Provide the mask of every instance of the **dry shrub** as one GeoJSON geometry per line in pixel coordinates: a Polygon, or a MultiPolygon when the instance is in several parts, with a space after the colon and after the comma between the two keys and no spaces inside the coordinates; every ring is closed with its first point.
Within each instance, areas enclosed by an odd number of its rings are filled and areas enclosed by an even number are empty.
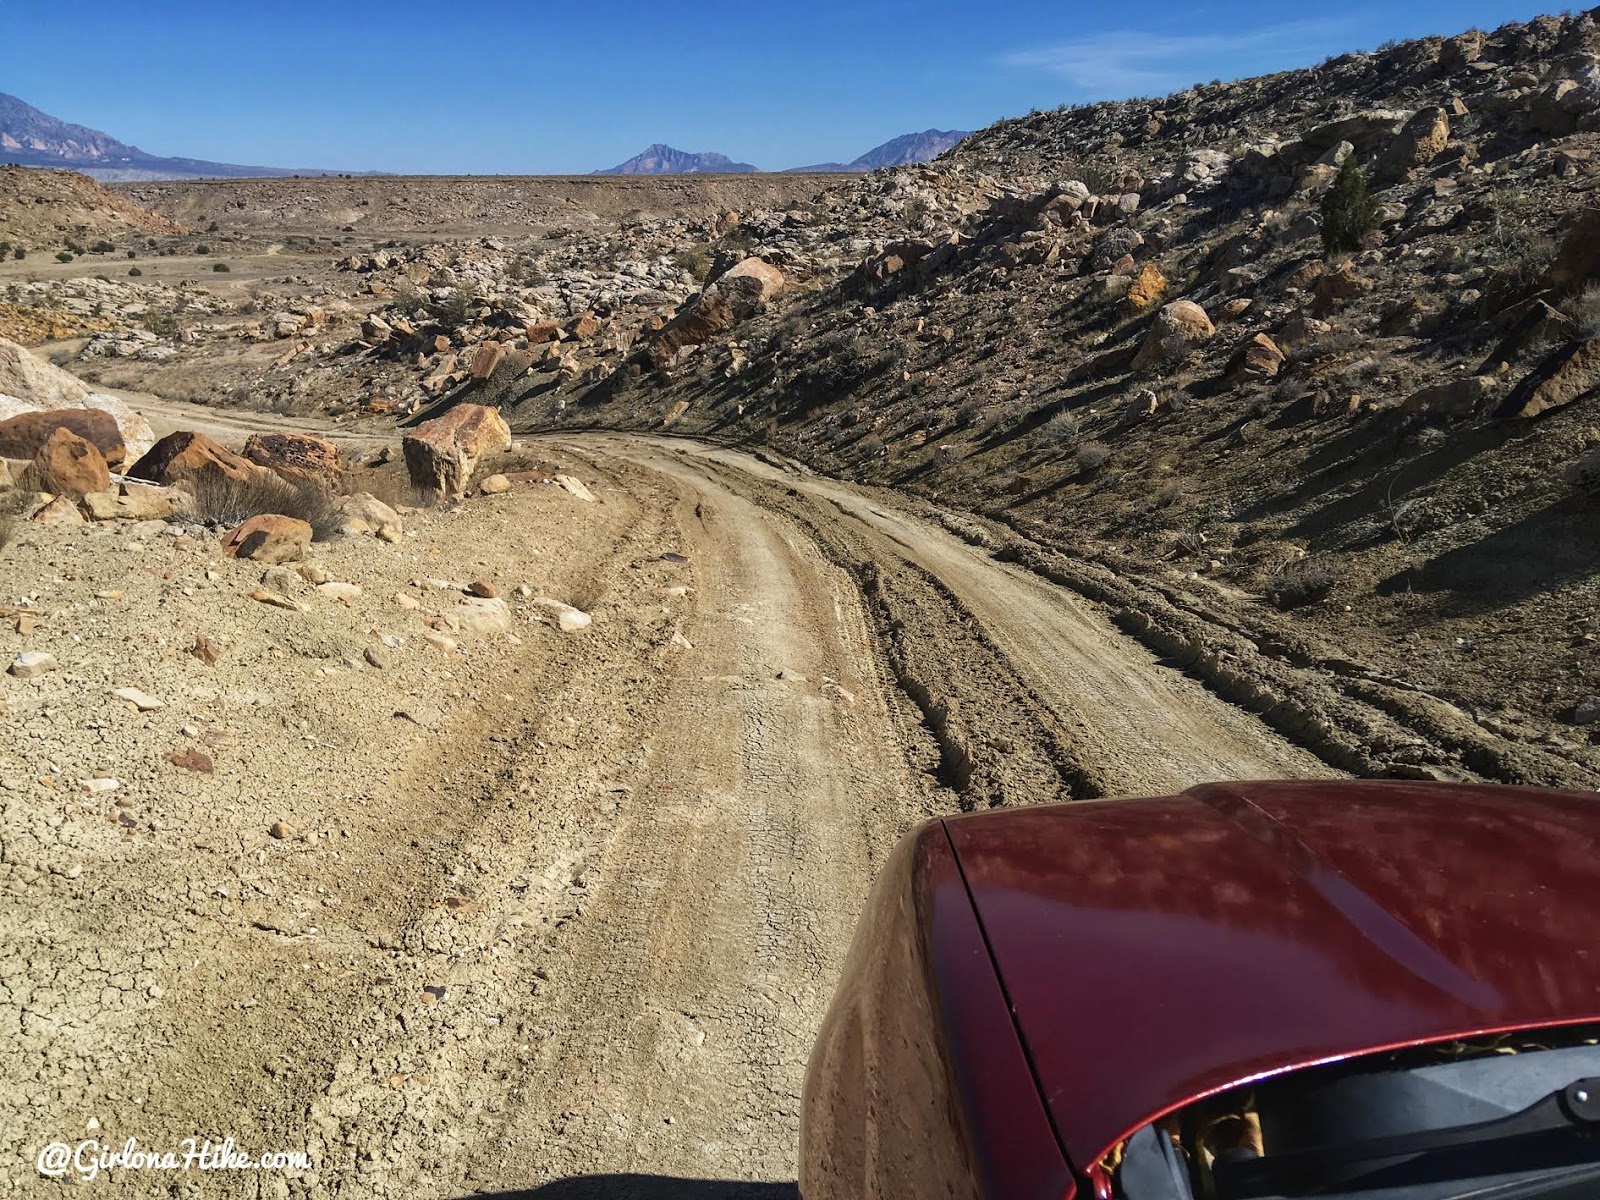
{"type": "Polygon", "coordinates": [[[1185,482],[1180,480],[1169,480],[1158,490],[1156,497],[1156,506],[1163,508],[1170,507],[1184,497],[1188,490],[1185,482]]]}
{"type": "Polygon", "coordinates": [[[1287,610],[1303,606],[1325,598],[1339,581],[1340,575],[1333,565],[1323,559],[1305,558],[1287,562],[1280,566],[1268,582],[1267,593],[1269,600],[1278,608],[1287,610]]]}
{"type": "Polygon", "coordinates": [[[304,521],[312,527],[314,541],[323,541],[335,535],[342,523],[337,498],[327,485],[307,480],[289,480],[266,471],[241,480],[217,471],[204,471],[187,485],[194,497],[194,514],[198,519],[230,527],[260,514],[275,514],[304,521]]]}
{"type": "Polygon", "coordinates": [[[1112,449],[1103,443],[1096,441],[1090,441],[1079,446],[1075,454],[1075,460],[1079,468],[1086,473],[1096,471],[1105,465],[1113,455],[1112,449]]]}

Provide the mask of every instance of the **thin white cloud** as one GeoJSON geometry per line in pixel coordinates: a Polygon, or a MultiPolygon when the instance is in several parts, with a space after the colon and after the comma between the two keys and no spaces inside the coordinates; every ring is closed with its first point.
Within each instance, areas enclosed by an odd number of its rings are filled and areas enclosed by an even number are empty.
{"type": "Polygon", "coordinates": [[[1352,21],[1321,19],[1270,25],[1239,33],[1168,35],[1130,30],[1114,30],[1008,54],[1000,61],[1008,67],[1046,71],[1066,79],[1074,88],[1095,97],[1120,97],[1163,93],[1214,77],[1233,78],[1259,68],[1268,59],[1278,68],[1291,65],[1311,65],[1315,56],[1329,52],[1341,38],[1349,39],[1352,21]]]}

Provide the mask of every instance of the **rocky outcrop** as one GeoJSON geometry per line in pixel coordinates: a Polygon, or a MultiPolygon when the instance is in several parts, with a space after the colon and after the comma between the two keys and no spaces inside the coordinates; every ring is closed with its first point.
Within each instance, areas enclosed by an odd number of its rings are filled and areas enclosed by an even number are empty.
{"type": "Polygon", "coordinates": [[[15,342],[0,337],[0,393],[41,409],[81,405],[91,393],[89,387],[76,377],[45,361],[15,342]]]}
{"type": "Polygon", "coordinates": [[[740,262],[706,288],[699,298],[664,327],[652,342],[649,355],[656,366],[665,366],[685,347],[702,345],[733,328],[735,324],[759,311],[783,291],[785,284],[783,272],[759,258],[751,257],[740,262]]]}
{"type": "Polygon", "coordinates": [[[111,468],[118,468],[125,464],[127,451],[115,419],[105,411],[79,408],[60,408],[52,410],[28,412],[0,421],[0,458],[33,459],[57,430],[65,430],[92,444],[111,468]]]}
{"type": "Polygon", "coordinates": [[[179,431],[160,439],[151,450],[127,471],[130,477],[164,485],[184,483],[191,484],[202,475],[243,481],[258,480],[267,475],[265,470],[201,433],[192,431],[179,431]]]}
{"type": "Polygon", "coordinates": [[[336,487],[341,475],[341,462],[337,447],[329,440],[306,434],[281,432],[253,433],[243,446],[242,457],[287,479],[309,481],[336,487]]]}
{"type": "Polygon", "coordinates": [[[304,559],[313,535],[312,527],[305,521],[277,514],[261,514],[250,518],[233,530],[223,542],[224,552],[230,557],[241,558],[268,564],[279,564],[304,559]]]}
{"type": "Polygon", "coordinates": [[[441,416],[420,425],[403,439],[402,445],[406,464],[413,486],[431,493],[458,499],[463,496],[471,476],[482,456],[492,451],[510,449],[511,432],[497,411],[480,405],[460,404],[441,416]]]}
{"type": "Polygon", "coordinates": [[[1198,304],[1189,300],[1178,300],[1165,305],[1157,315],[1132,362],[1133,370],[1139,370],[1152,366],[1174,355],[1205,344],[1215,334],[1215,328],[1204,309],[1198,304]]]}
{"type": "Polygon", "coordinates": [[[1565,406],[1593,389],[1600,380],[1600,339],[1567,343],[1552,351],[1510,391],[1494,413],[1496,419],[1532,418],[1552,409],[1565,406]]]}
{"type": "Polygon", "coordinates": [[[89,493],[104,492],[110,489],[110,476],[106,461],[94,444],[63,427],[55,430],[36,454],[33,463],[38,488],[56,495],[79,499],[89,493]]]}

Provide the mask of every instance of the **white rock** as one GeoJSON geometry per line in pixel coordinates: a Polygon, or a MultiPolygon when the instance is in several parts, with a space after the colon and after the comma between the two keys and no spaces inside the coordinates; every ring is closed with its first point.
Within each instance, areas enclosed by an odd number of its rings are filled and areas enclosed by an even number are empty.
{"type": "Polygon", "coordinates": [[[317,585],[316,590],[318,594],[349,604],[356,598],[362,596],[362,588],[358,585],[346,582],[331,581],[317,585]]]}
{"type": "Polygon", "coordinates": [[[133,704],[141,713],[156,710],[165,707],[165,702],[146,693],[136,688],[126,687],[113,690],[111,694],[116,698],[133,704]]]}
{"type": "Polygon", "coordinates": [[[555,476],[556,484],[577,498],[584,501],[593,502],[595,498],[581,481],[569,475],[559,474],[555,476]]]}
{"type": "MultiPolygon", "coordinates": [[[[462,630],[477,633],[508,632],[511,626],[511,612],[505,601],[499,598],[471,598],[462,601],[453,614],[462,630]]],[[[587,614],[578,614],[584,617],[584,624],[588,623],[587,614]]]]}
{"type": "Polygon", "coordinates": [[[122,784],[119,779],[108,777],[82,780],[81,787],[83,791],[90,794],[97,794],[106,793],[117,790],[122,784]]]}
{"type": "Polygon", "coordinates": [[[54,656],[45,651],[25,651],[20,653],[8,668],[8,673],[18,678],[26,679],[36,677],[57,669],[59,665],[54,656]]]}
{"type": "Polygon", "coordinates": [[[549,615],[563,632],[574,632],[589,627],[592,622],[591,615],[563,602],[545,597],[537,597],[532,602],[534,606],[549,615]]]}

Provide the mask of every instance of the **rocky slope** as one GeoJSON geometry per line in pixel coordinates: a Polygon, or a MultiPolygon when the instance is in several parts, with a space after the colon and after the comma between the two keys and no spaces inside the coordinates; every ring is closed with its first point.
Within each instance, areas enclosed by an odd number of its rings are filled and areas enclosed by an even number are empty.
{"type": "Polygon", "coordinates": [[[1413,42],[1300,71],[1137,101],[1035,115],[984,130],[937,164],[890,171],[827,191],[806,210],[743,221],[743,248],[782,268],[792,287],[761,314],[665,354],[648,328],[590,384],[579,354],[568,383],[520,408],[522,421],[655,426],[774,446],[825,469],[964,504],[996,520],[1009,554],[1043,546],[1152,585],[1181,607],[1231,610],[1234,628],[1274,655],[1399,676],[1480,719],[1536,737],[1590,741],[1600,703],[1600,622],[1593,591],[1597,360],[1593,196],[1600,124],[1600,43],[1593,13],[1413,42]],[[1346,156],[1362,165],[1378,202],[1378,227],[1355,254],[1328,255],[1319,241],[1319,200],[1346,156]],[[1545,733],[1540,720],[1566,722],[1569,733],[1545,733]]]}
{"type": "Polygon", "coordinates": [[[0,167],[0,239],[6,240],[12,253],[17,249],[56,252],[70,243],[86,244],[97,241],[175,235],[183,231],[178,223],[153,213],[77,172],[0,167]]]}

